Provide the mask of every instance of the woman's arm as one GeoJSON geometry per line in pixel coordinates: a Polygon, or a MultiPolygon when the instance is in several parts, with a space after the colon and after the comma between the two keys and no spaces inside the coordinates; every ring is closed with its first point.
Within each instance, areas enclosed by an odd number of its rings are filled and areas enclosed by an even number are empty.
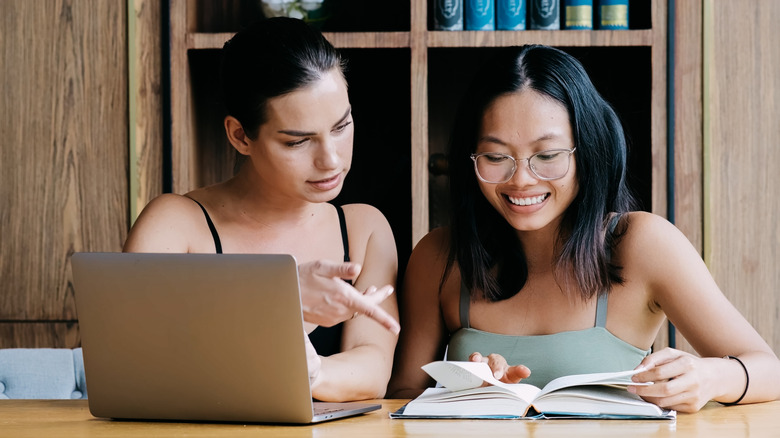
{"type": "MultiPolygon", "coordinates": [[[[322,357],[320,369],[312,385],[313,397],[325,401],[336,401],[383,398],[392,368],[393,356],[397,340],[397,333],[390,331],[369,317],[360,315],[345,322],[342,340],[342,352],[328,357],[322,357]]],[[[362,269],[354,284],[358,291],[365,291],[375,285],[395,285],[398,263],[394,237],[385,217],[375,208],[364,205],[351,205],[344,208],[348,222],[349,238],[352,254],[358,260],[362,259],[362,269]],[[365,254],[360,258],[361,247],[365,247],[365,254]]],[[[381,303],[382,309],[394,318],[399,318],[395,296],[391,295],[381,303]]]]}
{"type": "Polygon", "coordinates": [[[698,411],[707,401],[734,402],[742,395],[747,382],[744,368],[735,360],[723,357],[729,355],[738,357],[748,370],[750,382],[742,402],[746,403],[772,400],[780,398],[780,360],[757,332],[721,292],[700,256],[687,239],[679,230],[663,218],[645,213],[632,213],[628,230],[620,249],[624,265],[631,264],[631,268],[650,289],[652,298],[701,357],[670,349],[659,351],[648,356],[642,363],[649,370],[635,376],[636,381],[655,381],[656,385],[632,388],[638,395],[659,405],[685,412],[698,411]]]}
{"type": "Polygon", "coordinates": [[[439,295],[439,286],[446,263],[447,254],[444,243],[447,237],[445,229],[437,229],[425,236],[413,250],[405,272],[401,298],[401,324],[402,328],[392,376],[388,389],[388,395],[392,398],[410,398],[415,397],[428,387],[435,383],[421,368],[424,364],[443,358],[448,336],[441,309],[439,295]]]}

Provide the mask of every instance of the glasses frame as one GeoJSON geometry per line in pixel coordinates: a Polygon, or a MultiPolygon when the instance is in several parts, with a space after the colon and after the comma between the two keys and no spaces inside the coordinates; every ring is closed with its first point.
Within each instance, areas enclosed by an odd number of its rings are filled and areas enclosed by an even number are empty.
{"type": "Polygon", "coordinates": [[[550,181],[560,179],[566,176],[570,168],[570,163],[569,161],[566,172],[561,176],[553,178],[548,178],[538,175],[531,165],[529,161],[539,155],[548,154],[552,152],[563,152],[568,153],[567,160],[570,160],[571,155],[578,149],[575,147],[571,149],[551,149],[538,152],[526,158],[519,158],[519,159],[507,154],[492,152],[476,153],[469,155],[474,164],[474,170],[478,178],[485,183],[494,184],[502,184],[512,179],[517,170],[517,160],[526,161],[529,170],[536,179],[544,181],[550,181]],[[512,170],[508,177],[502,181],[489,181],[483,178],[478,169],[477,160],[480,156],[485,156],[487,155],[507,157],[512,160],[513,164],[512,170]]]}

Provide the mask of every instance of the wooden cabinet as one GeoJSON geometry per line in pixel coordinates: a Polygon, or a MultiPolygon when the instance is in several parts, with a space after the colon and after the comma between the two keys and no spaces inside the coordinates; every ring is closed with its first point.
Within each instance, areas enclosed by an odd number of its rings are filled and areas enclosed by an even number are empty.
{"type": "MultiPolygon", "coordinates": [[[[323,27],[326,37],[347,55],[349,66],[347,73],[355,123],[354,165],[337,202],[365,202],[377,206],[388,218],[396,235],[400,259],[403,264],[415,243],[432,227],[444,223],[445,177],[429,173],[430,155],[444,152],[454,108],[475,69],[495,47],[539,43],[560,47],[578,57],[585,65],[598,88],[623,117],[631,144],[631,182],[646,210],[666,215],[666,2],[660,0],[631,2],[631,31],[433,31],[432,1],[367,2],[363,0],[341,0],[335,14],[323,27]]],[[[241,25],[262,16],[258,1],[170,0],[171,41],[172,190],[178,193],[225,179],[232,174],[231,152],[221,125],[223,114],[216,92],[218,50],[241,25]]]]}

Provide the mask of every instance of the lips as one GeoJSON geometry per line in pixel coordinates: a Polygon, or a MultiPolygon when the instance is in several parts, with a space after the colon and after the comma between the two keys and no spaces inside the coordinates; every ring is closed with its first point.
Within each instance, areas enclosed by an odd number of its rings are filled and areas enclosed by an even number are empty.
{"type": "Polygon", "coordinates": [[[516,197],[505,195],[506,198],[514,205],[522,206],[526,206],[538,204],[542,203],[549,195],[549,193],[539,195],[526,197],[516,197]]]}
{"type": "Polygon", "coordinates": [[[334,188],[338,187],[341,181],[341,175],[340,173],[331,177],[315,181],[310,181],[309,184],[321,190],[330,190],[334,188]]]}

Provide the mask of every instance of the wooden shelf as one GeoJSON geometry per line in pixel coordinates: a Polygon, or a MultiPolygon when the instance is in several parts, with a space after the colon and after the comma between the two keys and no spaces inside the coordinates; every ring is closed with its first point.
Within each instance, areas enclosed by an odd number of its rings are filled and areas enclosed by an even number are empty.
{"type": "MultiPolygon", "coordinates": [[[[410,32],[327,32],[323,34],[336,48],[410,48],[410,32]]],[[[188,33],[186,37],[186,47],[191,50],[212,49],[218,49],[222,48],[223,44],[232,37],[235,33],[205,33],[198,32],[194,33],[188,33]]]]}
{"type": "MultiPolygon", "coordinates": [[[[581,58],[598,88],[613,103],[627,123],[633,146],[630,174],[646,209],[665,216],[666,212],[666,0],[652,0],[637,7],[641,29],[580,31],[434,31],[429,16],[433,3],[414,0],[393,6],[392,18],[381,17],[379,25],[371,22],[382,7],[360,0],[342,0],[350,2],[349,16],[335,21],[323,34],[338,49],[344,50],[350,66],[350,93],[355,93],[354,112],[356,120],[355,155],[352,171],[345,187],[344,198],[381,206],[395,232],[402,264],[414,244],[443,218],[441,179],[427,173],[430,154],[443,151],[458,96],[486,54],[498,47],[536,43],[559,47],[581,58]],[[393,176],[394,191],[388,189],[373,179],[376,172],[393,176]],[[382,155],[391,150],[392,159],[382,155]]],[[[219,48],[232,36],[242,18],[242,0],[171,0],[171,114],[173,191],[180,193],[230,177],[220,120],[221,115],[213,90],[219,48]]]]}
{"type": "Polygon", "coordinates": [[[583,31],[564,30],[560,31],[458,31],[454,32],[442,31],[427,31],[427,47],[495,47],[541,43],[554,46],[567,47],[597,46],[602,47],[635,46],[651,46],[653,42],[653,30],[603,31],[583,31]]]}

